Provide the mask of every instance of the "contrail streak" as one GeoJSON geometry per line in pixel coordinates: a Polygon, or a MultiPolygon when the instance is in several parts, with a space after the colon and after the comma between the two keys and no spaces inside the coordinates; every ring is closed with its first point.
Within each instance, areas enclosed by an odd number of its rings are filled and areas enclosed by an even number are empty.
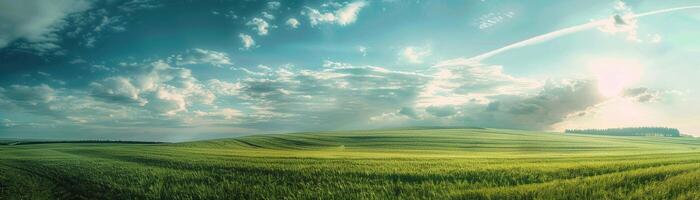
{"type": "MultiPolygon", "coordinates": [[[[535,44],[553,39],[559,37],[570,34],[575,33],[597,27],[603,26],[610,22],[608,18],[603,20],[598,20],[562,29],[537,36],[496,49],[470,58],[467,60],[478,62],[480,61],[510,50],[535,44]]],[[[642,17],[660,14],[690,9],[700,9],[700,5],[696,6],[691,6],[679,7],[647,12],[633,15],[632,18],[640,18],[642,17]]]]}

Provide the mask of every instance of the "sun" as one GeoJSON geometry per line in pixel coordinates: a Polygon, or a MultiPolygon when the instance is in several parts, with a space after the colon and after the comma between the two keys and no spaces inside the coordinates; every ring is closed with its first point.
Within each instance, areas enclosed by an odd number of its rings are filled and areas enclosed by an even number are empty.
{"type": "Polygon", "coordinates": [[[600,59],[593,59],[588,62],[588,67],[592,74],[596,79],[600,94],[606,97],[613,97],[618,96],[626,89],[640,82],[644,72],[644,68],[641,62],[635,59],[613,58],[602,58],[600,59]]]}

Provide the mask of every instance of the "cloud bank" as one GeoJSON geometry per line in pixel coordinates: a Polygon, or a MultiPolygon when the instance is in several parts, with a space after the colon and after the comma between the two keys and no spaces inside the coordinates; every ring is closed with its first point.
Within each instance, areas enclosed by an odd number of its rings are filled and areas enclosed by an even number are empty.
{"type": "Polygon", "coordinates": [[[119,67],[119,73],[94,80],[84,89],[70,89],[45,85],[14,85],[0,89],[0,106],[19,112],[37,116],[39,126],[85,126],[124,130],[148,128],[222,128],[218,131],[240,129],[266,131],[285,130],[290,131],[356,129],[417,125],[475,126],[540,130],[562,121],[569,116],[586,110],[602,102],[595,82],[586,80],[566,80],[542,82],[505,74],[500,66],[476,64],[467,59],[446,60],[434,66],[429,74],[389,70],[381,67],[327,61],[322,68],[315,70],[287,65],[279,66],[239,67],[246,75],[236,79],[203,79],[196,77],[186,65],[227,65],[232,63],[224,53],[203,49],[193,49],[166,59],[128,64],[119,67]]]}

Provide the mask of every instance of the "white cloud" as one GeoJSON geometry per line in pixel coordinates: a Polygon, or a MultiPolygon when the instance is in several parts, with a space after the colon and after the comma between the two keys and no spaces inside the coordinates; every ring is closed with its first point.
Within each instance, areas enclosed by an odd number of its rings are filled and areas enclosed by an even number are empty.
{"type": "Polygon", "coordinates": [[[173,116],[181,112],[187,111],[187,106],[196,103],[200,103],[206,105],[212,104],[216,97],[213,92],[209,90],[195,78],[192,75],[190,69],[173,67],[163,61],[157,61],[152,63],[135,67],[136,71],[130,73],[122,76],[109,77],[105,79],[91,83],[91,95],[105,102],[126,105],[137,105],[145,108],[158,114],[169,116],[173,116]]]}
{"type": "Polygon", "coordinates": [[[180,55],[176,56],[177,65],[203,64],[207,64],[218,67],[227,66],[233,65],[233,63],[226,53],[203,49],[195,48],[195,49],[186,51],[188,52],[184,55],[180,55]]]}
{"type": "Polygon", "coordinates": [[[615,7],[618,14],[610,17],[609,19],[595,20],[590,22],[569,27],[553,31],[539,35],[520,41],[511,44],[500,48],[471,57],[470,60],[477,62],[483,61],[483,60],[508,51],[515,49],[537,44],[567,35],[591,29],[597,28],[603,32],[614,33],[622,32],[628,34],[628,39],[634,41],[638,41],[636,30],[636,21],[638,18],[651,16],[666,13],[674,12],[691,9],[698,9],[700,6],[692,6],[678,7],[647,12],[638,14],[631,13],[630,11],[623,2],[619,2],[615,7]],[[634,22],[632,27],[629,22],[634,22]]]}
{"type": "Polygon", "coordinates": [[[76,58],[68,62],[71,64],[82,64],[87,63],[87,61],[81,58],[76,58]]]}
{"type": "Polygon", "coordinates": [[[9,88],[0,90],[3,96],[10,100],[23,104],[32,105],[36,105],[49,102],[55,99],[55,95],[56,91],[48,85],[42,84],[37,86],[15,85],[11,85],[9,88]]]}
{"type": "MultiPolygon", "coordinates": [[[[570,80],[558,82],[549,82],[545,85],[534,95],[519,95],[515,96],[511,95],[491,97],[490,103],[485,106],[478,106],[477,109],[483,111],[469,114],[465,118],[480,126],[503,128],[510,128],[534,130],[548,129],[552,126],[565,120],[572,115],[587,111],[589,109],[606,101],[607,100],[598,93],[597,83],[593,81],[581,80],[570,80]]],[[[467,108],[467,110],[472,110],[476,108],[467,108]]]]}
{"type": "Polygon", "coordinates": [[[273,20],[275,19],[274,15],[271,14],[267,12],[262,12],[261,15],[265,18],[269,20],[273,20]]]}
{"type": "Polygon", "coordinates": [[[9,119],[2,119],[4,120],[0,120],[0,127],[6,127],[4,128],[14,127],[18,125],[18,124],[9,119]]]}
{"type": "Polygon", "coordinates": [[[379,67],[369,66],[355,66],[348,64],[327,61],[323,70],[307,70],[281,69],[268,71],[247,78],[240,82],[240,91],[237,97],[248,103],[253,111],[248,113],[250,119],[245,121],[283,126],[291,126],[304,129],[320,127],[327,128],[356,126],[368,122],[372,116],[391,111],[401,107],[409,106],[418,94],[420,85],[425,83],[426,77],[419,74],[394,71],[379,67]]]}
{"type": "Polygon", "coordinates": [[[81,104],[74,105],[68,104],[63,104],[63,100],[67,98],[72,98],[71,96],[66,97],[60,89],[55,89],[45,84],[41,84],[36,86],[20,85],[12,85],[7,88],[0,87],[0,108],[9,112],[26,113],[35,115],[46,116],[56,119],[66,119],[66,116],[70,115],[70,112],[65,112],[65,110],[75,109],[81,107],[81,104]]]}
{"type": "Polygon", "coordinates": [[[488,97],[500,95],[520,95],[532,92],[543,85],[537,81],[513,77],[504,73],[501,66],[485,65],[472,62],[466,59],[455,59],[441,62],[432,67],[437,70],[433,75],[433,79],[425,86],[417,103],[418,107],[438,106],[447,105],[458,105],[470,103],[476,103],[485,104],[489,102],[488,97]]]}
{"type": "Polygon", "coordinates": [[[334,68],[347,67],[352,65],[348,63],[336,62],[329,60],[325,60],[322,66],[328,68],[334,68]]]}
{"type": "Polygon", "coordinates": [[[308,8],[309,12],[305,14],[308,15],[308,16],[310,20],[310,24],[313,26],[317,25],[321,23],[334,23],[336,19],[335,15],[332,13],[321,13],[317,10],[310,8],[308,8]]]}
{"type": "Polygon", "coordinates": [[[39,71],[38,70],[37,74],[47,77],[50,77],[52,75],[50,74],[45,72],[39,71]]]}
{"type": "Polygon", "coordinates": [[[269,25],[265,20],[255,17],[257,18],[254,18],[250,21],[246,23],[246,25],[251,26],[253,26],[253,30],[256,30],[259,36],[260,35],[267,35],[269,30],[268,30],[270,26],[269,25]]]}
{"type": "Polygon", "coordinates": [[[652,89],[644,87],[638,87],[636,88],[628,88],[623,91],[621,95],[622,97],[633,100],[637,102],[644,103],[648,103],[665,102],[676,101],[682,98],[686,94],[684,92],[675,90],[652,89]]]}
{"type": "Polygon", "coordinates": [[[615,11],[615,15],[611,16],[609,20],[604,24],[598,28],[600,31],[611,34],[627,34],[626,39],[630,41],[641,42],[641,41],[638,37],[637,29],[638,30],[637,18],[632,10],[622,1],[618,1],[614,7],[615,11]]]}
{"type": "Polygon", "coordinates": [[[414,108],[417,117],[412,117],[412,123],[426,122],[430,124],[461,125],[503,128],[532,129],[537,130],[548,129],[553,125],[561,122],[572,114],[579,113],[607,101],[599,92],[596,81],[582,80],[550,80],[545,83],[530,79],[514,77],[503,72],[502,67],[477,63],[469,59],[456,59],[441,62],[431,68],[436,70],[431,81],[425,85],[416,100],[414,108]]]}
{"type": "Polygon", "coordinates": [[[410,63],[417,64],[423,63],[423,59],[431,54],[431,51],[429,47],[424,47],[408,46],[401,50],[399,53],[400,58],[410,63]]]}
{"type": "Polygon", "coordinates": [[[313,26],[324,23],[333,24],[338,24],[342,26],[348,25],[353,23],[357,20],[357,16],[363,7],[367,6],[369,4],[365,1],[356,1],[345,5],[334,11],[330,12],[322,12],[318,10],[313,8],[307,7],[307,12],[302,13],[305,14],[309,17],[310,23],[313,26]]]}
{"type": "Polygon", "coordinates": [[[340,25],[345,25],[350,24],[355,22],[357,18],[357,16],[362,8],[368,4],[364,1],[358,1],[349,4],[337,11],[336,12],[336,17],[338,18],[337,20],[340,25]]]}
{"type": "Polygon", "coordinates": [[[290,26],[292,28],[297,29],[300,24],[300,23],[297,19],[293,18],[289,18],[286,22],[286,25],[290,26]]]}
{"type": "Polygon", "coordinates": [[[480,16],[477,20],[478,28],[484,30],[482,29],[487,29],[514,17],[515,13],[511,11],[509,12],[493,12],[480,16]]]}
{"type": "Polygon", "coordinates": [[[229,120],[234,119],[243,115],[242,112],[239,111],[235,109],[229,108],[222,108],[224,109],[219,109],[215,111],[208,112],[198,111],[195,112],[196,115],[202,117],[209,117],[222,118],[226,120],[229,120]]]}
{"type": "Polygon", "coordinates": [[[170,116],[175,116],[178,112],[182,112],[187,110],[187,104],[184,95],[177,92],[173,91],[168,88],[158,88],[153,95],[149,102],[144,106],[155,111],[163,115],[170,116]]]}
{"type": "Polygon", "coordinates": [[[0,48],[4,48],[12,42],[21,39],[29,43],[21,47],[31,48],[39,51],[47,51],[59,48],[57,44],[61,39],[56,33],[67,25],[66,17],[70,14],[85,11],[91,7],[91,2],[84,0],[57,0],[53,1],[29,0],[21,1],[0,1],[0,7],[3,11],[0,14],[0,44],[0,48]]]}
{"type": "Polygon", "coordinates": [[[358,46],[358,50],[362,55],[363,56],[367,56],[367,47],[363,46],[358,46]]]}
{"type": "Polygon", "coordinates": [[[212,79],[207,81],[207,87],[212,91],[218,95],[227,96],[234,96],[238,95],[242,87],[240,83],[239,82],[233,83],[216,79],[212,79]]]}
{"type": "Polygon", "coordinates": [[[114,71],[115,69],[108,67],[104,65],[98,64],[94,64],[89,66],[91,67],[89,68],[91,72],[106,71],[114,71]]]}
{"type": "Polygon", "coordinates": [[[281,5],[281,3],[277,1],[269,1],[271,2],[267,2],[267,8],[273,10],[278,9],[281,5]]]}
{"type": "Polygon", "coordinates": [[[97,38],[92,36],[87,36],[83,42],[80,43],[82,44],[86,47],[90,48],[94,47],[95,43],[97,40],[97,38]]]}
{"type": "Polygon", "coordinates": [[[139,96],[141,91],[133,85],[129,79],[125,77],[111,77],[103,80],[99,82],[93,82],[89,85],[92,89],[92,94],[96,97],[105,99],[110,101],[125,102],[132,102],[137,103],[140,105],[144,105],[149,102],[145,99],[139,96]]]}
{"type": "Polygon", "coordinates": [[[240,33],[239,36],[240,39],[243,44],[243,48],[241,48],[246,50],[251,48],[255,46],[255,42],[251,36],[246,34],[240,33]]]}
{"type": "MultiPolygon", "coordinates": [[[[80,123],[109,127],[163,127],[168,128],[185,126],[230,127],[240,126],[260,130],[294,131],[299,130],[341,128],[374,128],[386,125],[396,126],[417,125],[450,125],[532,129],[544,129],[603,101],[594,82],[578,80],[540,82],[536,80],[515,77],[505,73],[501,67],[474,63],[466,58],[441,62],[428,70],[435,74],[395,71],[377,66],[357,66],[347,63],[326,61],[321,69],[258,66],[253,73],[246,73],[235,79],[214,79],[199,81],[189,69],[173,66],[174,61],[159,61],[143,64],[126,64],[120,68],[118,75],[93,81],[89,91],[54,89],[46,85],[32,86],[17,85],[0,89],[0,107],[17,109],[32,114],[53,117],[53,121],[75,124],[80,123]]],[[[644,95],[654,94],[648,90],[629,91],[630,98],[645,100],[644,95]]]]}

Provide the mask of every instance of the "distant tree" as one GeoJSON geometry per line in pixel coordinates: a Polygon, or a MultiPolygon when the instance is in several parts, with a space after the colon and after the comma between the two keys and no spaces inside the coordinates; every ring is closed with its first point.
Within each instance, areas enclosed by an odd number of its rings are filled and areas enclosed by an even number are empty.
{"type": "Polygon", "coordinates": [[[631,128],[620,128],[598,129],[568,129],[564,132],[567,133],[581,134],[600,135],[623,136],[652,136],[675,137],[680,137],[681,135],[678,129],[673,128],[661,127],[633,127],[631,128]]]}

